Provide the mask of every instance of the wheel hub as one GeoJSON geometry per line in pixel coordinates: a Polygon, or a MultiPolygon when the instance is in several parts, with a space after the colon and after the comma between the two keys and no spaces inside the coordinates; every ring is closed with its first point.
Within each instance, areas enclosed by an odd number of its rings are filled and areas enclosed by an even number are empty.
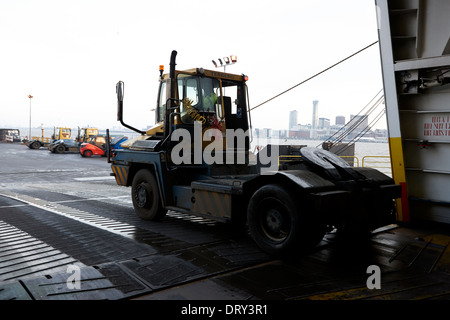
{"type": "Polygon", "coordinates": [[[261,228],[263,233],[270,239],[277,242],[284,241],[289,234],[290,228],[290,224],[289,220],[278,206],[276,206],[266,210],[264,214],[261,217],[261,228]]]}
{"type": "Polygon", "coordinates": [[[278,210],[274,209],[270,209],[267,213],[266,218],[266,223],[269,230],[274,233],[279,233],[280,229],[283,224],[283,218],[281,214],[278,210]]]}
{"type": "Polygon", "coordinates": [[[135,196],[137,204],[140,207],[145,207],[147,203],[148,199],[148,194],[146,186],[142,183],[137,187],[135,196]]]}

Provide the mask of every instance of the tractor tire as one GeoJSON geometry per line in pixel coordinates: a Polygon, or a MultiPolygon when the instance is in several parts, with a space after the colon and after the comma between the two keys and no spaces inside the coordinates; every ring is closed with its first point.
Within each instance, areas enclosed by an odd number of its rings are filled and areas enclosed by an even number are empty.
{"type": "Polygon", "coordinates": [[[41,146],[40,142],[36,141],[34,142],[30,145],[31,150],[32,149],[39,149],[41,146]]]}
{"type": "Polygon", "coordinates": [[[91,157],[93,155],[92,151],[88,150],[86,150],[85,152],[84,150],[83,156],[86,157],[91,157]]]}
{"type": "Polygon", "coordinates": [[[300,205],[294,196],[280,185],[274,184],[262,186],[254,193],[249,202],[247,217],[248,228],[253,239],[262,250],[272,255],[279,256],[284,256],[293,252],[298,252],[310,249],[318,244],[322,239],[325,233],[325,227],[320,224],[312,215],[311,210],[304,204],[300,205]]]}
{"type": "Polygon", "coordinates": [[[155,221],[160,219],[166,215],[167,210],[163,209],[159,193],[159,189],[154,175],[148,169],[141,169],[136,174],[133,180],[131,194],[132,192],[132,200],[135,211],[140,218],[144,220],[155,221]]]}

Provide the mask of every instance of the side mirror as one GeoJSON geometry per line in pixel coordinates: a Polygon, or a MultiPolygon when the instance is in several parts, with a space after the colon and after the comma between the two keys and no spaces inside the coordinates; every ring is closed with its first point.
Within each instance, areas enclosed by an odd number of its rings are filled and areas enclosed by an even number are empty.
{"type": "Polygon", "coordinates": [[[118,103],[117,112],[117,119],[118,121],[122,121],[123,117],[122,115],[123,113],[123,105],[124,87],[124,83],[123,81],[119,81],[116,85],[116,91],[118,103]]]}

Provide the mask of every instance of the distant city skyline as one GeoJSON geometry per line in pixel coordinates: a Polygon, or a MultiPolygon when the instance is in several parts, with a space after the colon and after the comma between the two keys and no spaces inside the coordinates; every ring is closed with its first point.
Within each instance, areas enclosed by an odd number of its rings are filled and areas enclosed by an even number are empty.
{"type": "MultiPolygon", "coordinates": [[[[319,117],[319,100],[313,100],[312,117],[311,123],[303,124],[299,123],[298,118],[299,113],[298,110],[291,110],[289,113],[289,125],[285,135],[290,138],[311,139],[326,139],[340,132],[342,132],[350,139],[360,136],[377,139],[387,139],[388,134],[386,129],[381,129],[371,130],[369,122],[369,117],[367,114],[359,115],[350,114],[348,124],[346,121],[346,116],[342,115],[335,116],[334,124],[331,123],[330,118],[324,117],[319,117]]],[[[283,135],[284,130],[278,130],[279,134],[283,135]]],[[[267,128],[262,130],[265,134],[269,129],[267,128]]]]}
{"type": "MultiPolygon", "coordinates": [[[[320,128],[320,123],[322,118],[322,124],[326,123],[326,120],[330,121],[330,117],[319,117],[319,100],[313,100],[312,102],[313,104],[312,119],[311,123],[301,124],[298,121],[298,110],[291,110],[289,114],[289,124],[288,128],[290,129],[297,125],[311,125],[312,129],[320,128]]],[[[334,125],[345,125],[346,116],[342,115],[335,116],[335,120],[334,125]]],[[[350,113],[350,121],[356,116],[350,113]]],[[[330,124],[331,126],[331,121],[330,124]]]]}

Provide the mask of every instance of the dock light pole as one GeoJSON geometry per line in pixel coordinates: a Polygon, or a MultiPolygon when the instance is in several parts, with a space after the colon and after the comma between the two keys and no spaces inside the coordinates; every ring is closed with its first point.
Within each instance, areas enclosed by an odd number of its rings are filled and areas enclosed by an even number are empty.
{"type": "Polygon", "coordinates": [[[222,58],[218,58],[220,65],[215,62],[217,61],[213,60],[212,61],[212,62],[216,68],[221,67],[225,68],[224,69],[224,72],[226,72],[226,66],[229,65],[235,64],[237,61],[237,56],[235,55],[230,55],[232,56],[222,58]]]}
{"type": "Polygon", "coordinates": [[[29,141],[31,141],[31,99],[34,97],[31,95],[32,94],[28,95],[28,97],[30,100],[30,105],[29,120],[29,141]]]}

